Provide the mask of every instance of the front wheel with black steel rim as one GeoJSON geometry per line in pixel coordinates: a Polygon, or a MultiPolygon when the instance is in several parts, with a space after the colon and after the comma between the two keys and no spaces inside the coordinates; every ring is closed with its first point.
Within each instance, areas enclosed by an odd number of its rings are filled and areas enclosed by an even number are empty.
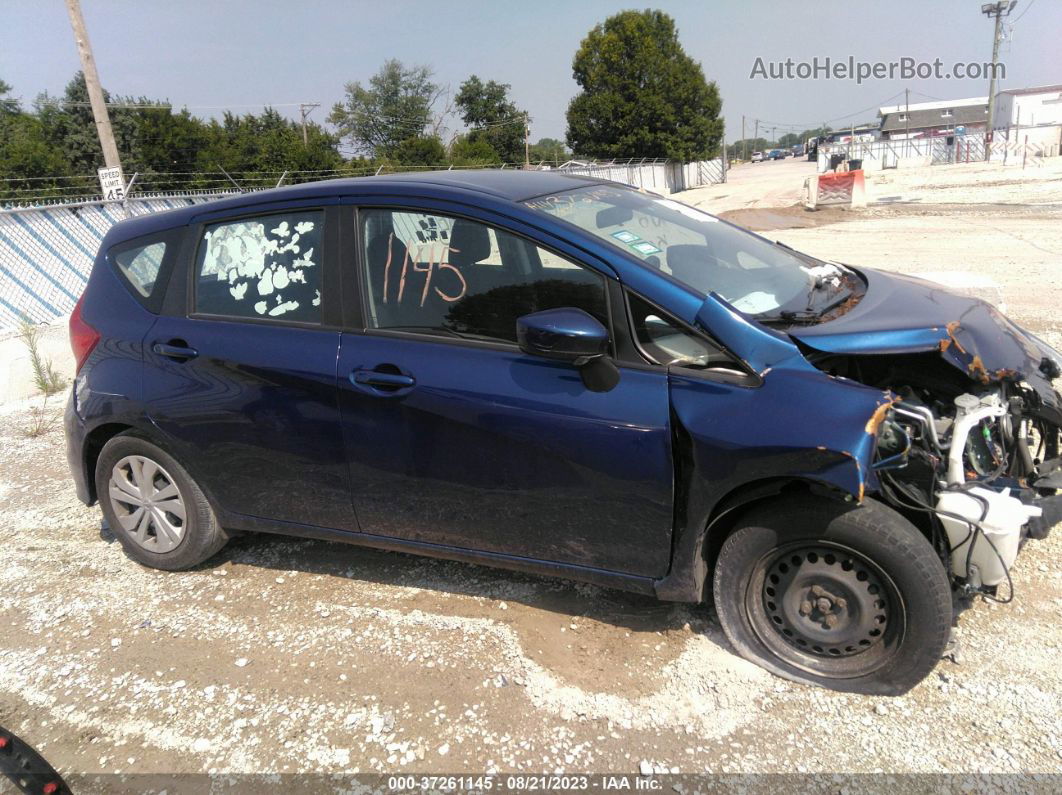
{"type": "Polygon", "coordinates": [[[726,635],[744,657],[788,679],[842,691],[892,696],[904,693],[921,681],[939,661],[951,630],[952,606],[948,576],[937,554],[917,528],[889,507],[869,499],[860,505],[804,497],[750,509],[721,547],[714,574],[714,603],[726,635]]]}
{"type": "Polygon", "coordinates": [[[229,535],[219,526],[213,511],[203,492],[183,467],[172,456],[144,437],[131,432],[115,436],[106,443],[97,459],[95,482],[98,499],[109,526],[129,556],[147,566],[167,570],[180,570],[194,567],[216,554],[228,542],[229,535]]]}

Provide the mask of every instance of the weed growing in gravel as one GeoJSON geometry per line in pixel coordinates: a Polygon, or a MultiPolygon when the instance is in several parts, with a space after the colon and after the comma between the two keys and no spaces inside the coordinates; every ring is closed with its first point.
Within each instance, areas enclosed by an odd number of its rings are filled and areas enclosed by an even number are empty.
{"type": "Polygon", "coordinates": [[[31,407],[25,422],[20,429],[21,433],[25,436],[31,438],[42,436],[54,428],[59,420],[59,415],[54,412],[48,411],[48,395],[46,394],[40,406],[31,407]]]}
{"type": "Polygon", "coordinates": [[[66,385],[66,379],[55,371],[51,359],[46,358],[39,352],[39,343],[43,328],[24,316],[20,324],[20,335],[28,349],[34,376],[34,382],[40,392],[47,396],[55,394],[63,389],[66,385]]]}

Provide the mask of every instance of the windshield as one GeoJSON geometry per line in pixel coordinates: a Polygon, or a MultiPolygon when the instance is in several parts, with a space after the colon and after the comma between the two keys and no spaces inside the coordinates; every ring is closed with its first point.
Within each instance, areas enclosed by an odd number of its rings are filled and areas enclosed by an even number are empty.
{"type": "Polygon", "coordinates": [[[619,186],[595,185],[527,200],[527,207],[567,221],[642,261],[645,265],[662,271],[705,295],[714,291],[740,311],[766,319],[774,317],[791,321],[817,317],[851,296],[856,283],[850,272],[839,266],[798,256],[781,245],[769,242],[679,202],[619,186]]]}

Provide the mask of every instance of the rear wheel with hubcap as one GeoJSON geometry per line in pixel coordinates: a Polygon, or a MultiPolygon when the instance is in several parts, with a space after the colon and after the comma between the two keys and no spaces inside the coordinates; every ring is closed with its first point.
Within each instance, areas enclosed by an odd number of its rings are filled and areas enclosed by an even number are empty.
{"type": "Polygon", "coordinates": [[[952,611],[948,575],[930,544],[912,524],[885,505],[869,500],[860,506],[809,497],[752,509],[723,544],[716,566],[714,585],[715,604],[725,633],[743,656],[786,678],[845,691],[884,695],[905,693],[933,669],[943,651],[950,629],[952,611]]]}
{"type": "Polygon", "coordinates": [[[97,461],[95,476],[96,490],[104,516],[128,555],[144,565],[167,570],[178,570],[190,568],[210,558],[225,545],[229,537],[219,525],[206,497],[185,469],[171,456],[148,439],[131,432],[114,436],[103,448],[97,461]]]}

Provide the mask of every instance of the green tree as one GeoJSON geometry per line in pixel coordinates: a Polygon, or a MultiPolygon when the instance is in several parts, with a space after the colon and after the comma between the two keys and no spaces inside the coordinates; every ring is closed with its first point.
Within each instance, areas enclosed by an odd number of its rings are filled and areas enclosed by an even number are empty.
{"type": "Polygon", "coordinates": [[[74,187],[74,182],[65,178],[72,173],[71,165],[60,150],[49,141],[42,124],[38,118],[30,114],[20,113],[4,113],[0,118],[0,175],[6,179],[0,183],[0,198],[13,199],[20,197],[49,196],[58,197],[71,192],[65,189],[74,187]]]}
{"type": "Polygon", "coordinates": [[[539,162],[543,161],[556,162],[561,162],[570,159],[570,154],[564,142],[556,139],[546,137],[541,139],[530,147],[530,158],[532,162],[539,162]]]}
{"type": "Polygon", "coordinates": [[[408,138],[400,143],[392,149],[390,159],[403,166],[432,166],[441,167],[446,159],[446,153],[442,143],[436,136],[421,135],[408,138]]]}
{"type": "Polygon", "coordinates": [[[15,199],[20,196],[60,196],[73,186],[64,176],[70,174],[71,167],[61,151],[49,141],[43,126],[36,116],[23,112],[16,100],[4,98],[12,89],[11,85],[0,79],[0,177],[4,178],[0,183],[0,199],[15,199]]]}
{"type": "Polygon", "coordinates": [[[503,162],[501,157],[483,138],[474,138],[470,135],[456,137],[450,149],[450,161],[456,166],[477,166],[493,165],[503,162]]]}
{"type": "Polygon", "coordinates": [[[4,98],[12,89],[11,85],[0,79],[0,117],[7,115],[11,115],[20,112],[17,101],[12,98],[4,98]]]}
{"type": "Polygon", "coordinates": [[[214,183],[228,184],[227,178],[216,179],[216,173],[221,168],[248,187],[271,187],[284,171],[294,172],[288,176],[291,181],[299,181],[299,172],[337,169],[342,162],[335,148],[339,140],[315,124],[307,124],[307,144],[303,143],[300,125],[283,117],[275,109],[267,108],[260,114],[246,114],[241,117],[226,111],[221,121],[212,121],[206,131],[207,143],[198,156],[198,171],[215,173],[214,183]]]}
{"type": "MultiPolygon", "coordinates": [[[[136,185],[143,191],[228,187],[231,183],[219,172],[222,167],[247,187],[272,187],[283,172],[288,171],[287,182],[316,178],[312,172],[348,169],[337,150],[339,138],[319,125],[308,122],[304,142],[302,126],[267,107],[262,113],[239,116],[228,113],[219,121],[205,122],[184,110],[174,111],[169,104],[142,97],[113,98],[104,92],[126,178],[138,173],[136,185]]],[[[46,196],[73,198],[97,193],[95,173],[103,160],[83,76],[77,72],[59,98],[43,94],[36,99],[33,113],[23,113],[14,103],[0,101],[0,174],[9,180],[0,184],[3,198],[46,196]]],[[[0,98],[11,89],[4,83],[0,98]]]]}
{"type": "MultiPolygon", "coordinates": [[[[35,107],[49,139],[54,145],[61,149],[77,174],[95,175],[97,169],[105,164],[83,73],[78,71],[69,82],[60,97],[52,97],[45,92],[36,98],[35,107]]],[[[108,112],[112,128],[124,169],[131,172],[125,163],[132,159],[140,109],[132,106],[157,104],[146,98],[116,98],[104,89],[104,100],[109,105],[108,112]]]]}
{"type": "Polygon", "coordinates": [[[388,157],[397,146],[407,139],[421,135],[432,120],[432,108],[440,93],[440,89],[432,80],[432,71],[426,66],[405,67],[400,60],[392,59],[385,62],[377,74],[370,78],[368,87],[357,81],[345,85],[346,98],[344,102],[335,104],[328,118],[329,122],[337,127],[340,137],[347,138],[358,152],[377,157],[388,157]]]}
{"type": "Polygon", "coordinates": [[[582,42],[573,60],[573,76],[583,90],[569,103],[567,141],[577,155],[604,158],[656,157],[692,161],[716,156],[722,136],[721,100],[715,83],[706,80],[701,65],[689,57],[680,45],[674,20],[660,10],[622,11],[595,27],[582,42]]]}
{"type": "Polygon", "coordinates": [[[510,85],[490,80],[485,83],[476,75],[472,75],[460,87],[454,101],[461,114],[462,121],[471,128],[468,136],[471,141],[483,140],[506,162],[522,162],[524,158],[524,146],[525,124],[529,121],[526,112],[518,108],[509,98],[510,85]]]}

